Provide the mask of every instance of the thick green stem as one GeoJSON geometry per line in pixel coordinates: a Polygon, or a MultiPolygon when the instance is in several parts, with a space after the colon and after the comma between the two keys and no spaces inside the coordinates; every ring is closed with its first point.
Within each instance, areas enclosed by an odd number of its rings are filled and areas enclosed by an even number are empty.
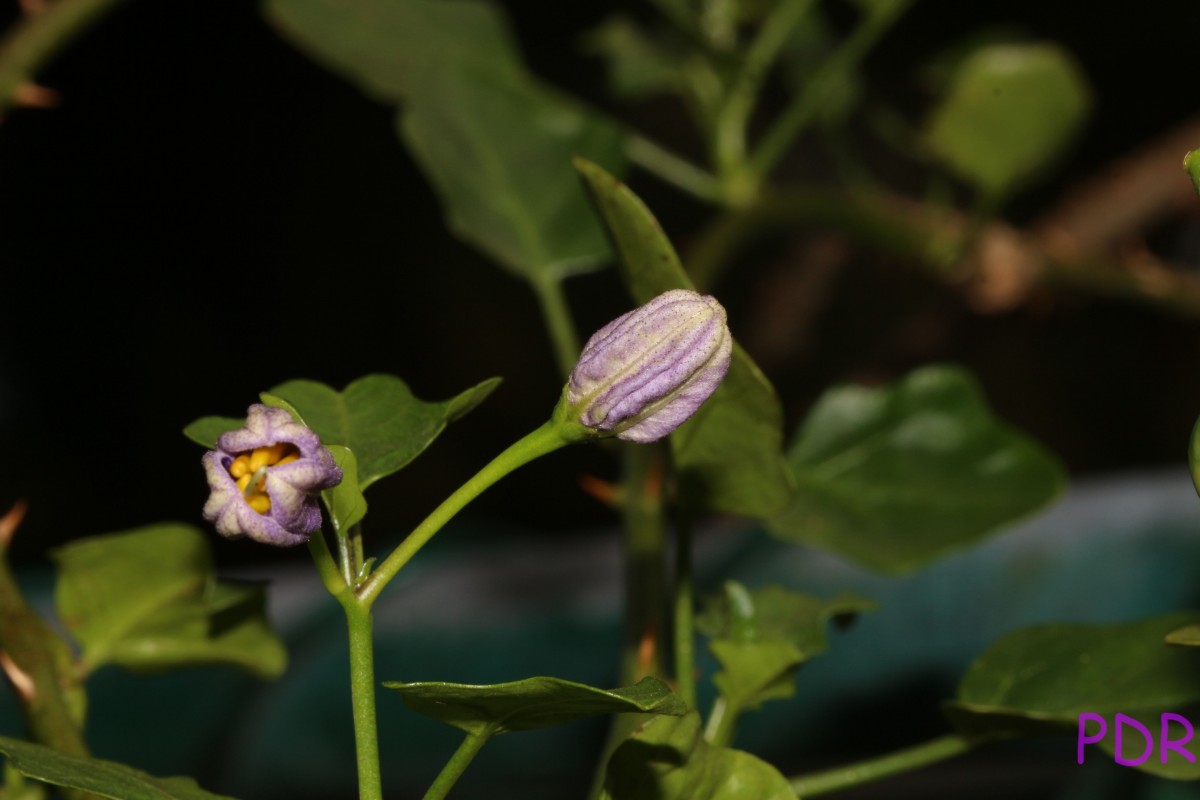
{"type": "Polygon", "coordinates": [[[581,348],[569,310],[561,280],[555,277],[540,277],[531,281],[538,298],[555,353],[557,363],[564,381],[571,371],[579,356],[581,348]]]}
{"type": "Polygon", "coordinates": [[[692,562],[692,521],[686,493],[681,493],[679,511],[677,516],[674,612],[674,666],[678,694],[693,709],[696,705],[695,648],[695,636],[693,620],[695,599],[694,594],[692,562]]]}
{"type": "MultiPolygon", "coordinates": [[[[621,686],[633,685],[646,676],[663,678],[662,640],[666,622],[666,544],[662,497],[665,454],[662,444],[628,444],[621,448],[622,466],[620,504],[624,536],[626,573],[625,632],[619,680],[621,686]]],[[[646,717],[640,714],[617,714],[612,720],[588,798],[597,798],[602,790],[608,760],[612,753],[646,717]]]]}
{"type": "Polygon", "coordinates": [[[879,758],[867,760],[843,767],[792,778],[791,784],[797,795],[806,799],[860,785],[936,763],[967,752],[972,747],[969,742],[955,735],[947,735],[879,758]]]}
{"type": "Polygon", "coordinates": [[[621,509],[626,551],[626,617],[624,651],[620,678],[622,685],[631,685],[648,676],[663,677],[660,642],[665,629],[666,596],[664,590],[666,570],[666,545],[663,520],[662,493],[664,454],[660,445],[628,445],[622,448],[621,509]]]}
{"type": "Polygon", "coordinates": [[[368,609],[386,585],[399,571],[441,528],[472,500],[501,478],[526,463],[569,444],[586,438],[587,432],[580,424],[569,422],[562,418],[564,404],[560,404],[551,420],[513,444],[490,462],[452,494],[412,531],[409,535],[373,572],[357,591],[357,598],[368,609]]]}
{"type": "Polygon", "coordinates": [[[47,4],[43,12],[27,15],[14,25],[0,43],[0,115],[11,106],[20,87],[33,80],[39,70],[59,52],[71,43],[99,18],[123,0],[58,0],[47,4]]]}
{"type": "Polygon", "coordinates": [[[494,733],[492,729],[486,729],[477,733],[468,734],[454,754],[444,767],[434,782],[424,796],[424,800],[442,800],[448,793],[474,758],[494,733]]]}
{"type": "Polygon", "coordinates": [[[372,617],[368,605],[357,600],[352,593],[347,592],[340,597],[346,615],[349,637],[351,693],[360,800],[382,800],[382,791],[376,718],[372,617]]]}
{"type": "Polygon", "coordinates": [[[913,0],[890,0],[886,2],[872,4],[848,39],[827,62],[823,65],[770,128],[749,162],[750,178],[756,183],[761,183],[788,151],[796,139],[824,108],[831,93],[843,85],[842,78],[854,69],[886,31],[902,16],[913,0]]]}

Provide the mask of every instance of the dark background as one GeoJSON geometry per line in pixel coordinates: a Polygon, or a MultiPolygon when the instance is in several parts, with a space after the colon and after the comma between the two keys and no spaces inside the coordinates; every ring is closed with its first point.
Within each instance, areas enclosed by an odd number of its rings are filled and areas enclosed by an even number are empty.
{"type": "MultiPolygon", "coordinates": [[[[170,518],[197,521],[205,493],[196,449],[177,433],[185,423],[204,414],[239,414],[262,390],[290,377],[311,377],[338,387],[372,370],[399,374],[425,399],[441,399],[494,374],[507,381],[490,401],[453,429],[399,479],[375,490],[373,528],[403,530],[499,449],[544,419],[560,386],[532,294],[443,229],[436,200],[393,134],[393,113],[312,63],[276,36],[251,3],[222,1],[156,3],[130,0],[59,58],[41,79],[62,95],[59,108],[14,110],[0,127],[0,503],[26,498],[31,508],[14,556],[26,560],[69,538],[170,518]]],[[[1200,401],[1196,325],[1137,305],[1062,294],[1010,313],[981,317],[954,292],[904,264],[866,256],[841,273],[827,304],[814,310],[809,345],[786,361],[763,359],[782,393],[790,427],[828,384],[852,378],[885,379],[917,364],[950,359],[975,369],[998,412],[1053,447],[1076,475],[1179,462],[1200,401]]],[[[1193,37],[1200,13],[1190,0],[1160,0],[1117,15],[1083,2],[927,2],[906,17],[865,64],[872,87],[918,119],[927,99],[911,76],[930,56],[980,28],[1003,25],[1064,43],[1079,57],[1097,92],[1093,120],[1064,164],[1007,210],[1017,221],[1035,214],[1073,182],[1197,111],[1193,37]]],[[[542,76],[664,137],[686,129],[671,102],[618,107],[606,97],[600,61],[577,55],[579,37],[619,3],[507,3],[531,66],[542,76]]],[[[550,532],[604,523],[608,512],[578,494],[575,481],[583,472],[612,473],[607,457],[580,450],[514,475],[505,491],[481,498],[472,513],[550,532]]],[[[735,336],[755,325],[755,305],[787,270],[788,243],[777,238],[741,262],[717,292],[729,304],[735,336]]],[[[567,284],[584,333],[627,306],[610,271],[567,284]]],[[[637,173],[631,180],[683,245],[711,212],[637,173]]],[[[1198,259],[1184,244],[1195,218],[1160,232],[1155,241],[1179,261],[1198,259]]],[[[222,550],[221,559],[255,558],[262,551],[243,544],[222,550]]],[[[787,170],[816,157],[802,145],[787,170]]],[[[836,22],[848,18],[845,7],[832,4],[836,22]]]]}

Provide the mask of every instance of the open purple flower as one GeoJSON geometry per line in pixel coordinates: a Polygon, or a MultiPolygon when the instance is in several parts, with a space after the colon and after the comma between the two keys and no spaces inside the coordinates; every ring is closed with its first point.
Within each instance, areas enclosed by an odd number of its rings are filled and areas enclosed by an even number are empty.
{"type": "Polygon", "coordinates": [[[342,472],[315,432],[294,420],[286,410],[257,404],[249,407],[245,427],[219,436],[216,450],[207,452],[202,458],[211,492],[203,510],[204,517],[213,523],[220,534],[229,538],[249,537],[261,543],[288,546],[302,543],[322,525],[317,494],[338,484],[342,479],[342,472]]]}
{"type": "Polygon", "coordinates": [[[661,439],[684,422],[714,392],[726,374],[731,360],[732,338],[726,323],[726,312],[716,299],[688,290],[671,290],[606,325],[589,339],[568,380],[564,398],[577,413],[577,420],[588,428],[629,441],[649,442],[661,439]]]}

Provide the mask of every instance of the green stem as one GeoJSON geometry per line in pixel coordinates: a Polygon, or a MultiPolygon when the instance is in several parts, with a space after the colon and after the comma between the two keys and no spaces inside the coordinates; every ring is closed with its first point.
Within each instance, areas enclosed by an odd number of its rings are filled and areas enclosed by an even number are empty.
{"type": "MultiPolygon", "coordinates": [[[[646,676],[664,678],[661,649],[666,617],[666,543],[663,514],[662,493],[665,453],[662,444],[625,444],[620,451],[622,462],[620,501],[626,569],[625,582],[625,631],[620,668],[619,685],[633,685],[646,676]]],[[[634,729],[646,719],[646,714],[627,713],[615,715],[612,719],[588,797],[597,799],[602,791],[609,757],[634,729]]]]}
{"type": "Polygon", "coordinates": [[[531,281],[538,298],[555,353],[560,372],[564,380],[572,370],[581,350],[564,292],[561,280],[555,277],[538,277],[531,281]]]}
{"type": "Polygon", "coordinates": [[[632,162],[652,173],[661,179],[690,194],[699,199],[713,203],[722,203],[723,193],[721,185],[717,178],[708,172],[649,139],[635,133],[630,133],[626,139],[626,154],[632,162]]]}
{"type": "Polygon", "coordinates": [[[696,707],[695,648],[695,636],[693,620],[695,602],[692,569],[692,521],[687,500],[688,493],[681,492],[676,534],[676,558],[674,612],[674,657],[677,692],[691,709],[696,707]]]}
{"type": "Polygon", "coordinates": [[[476,733],[468,734],[451,758],[443,768],[434,782],[424,796],[424,800],[442,800],[448,793],[474,758],[494,733],[490,728],[476,733]]]}
{"type": "Polygon", "coordinates": [[[872,4],[848,39],[820,69],[793,100],[768,131],[749,163],[749,173],[755,183],[761,183],[787,152],[797,138],[825,106],[830,93],[842,84],[842,77],[852,71],[888,29],[902,16],[913,0],[890,0],[886,2],[872,4]]]}
{"type": "Polygon", "coordinates": [[[713,160],[719,174],[726,183],[727,198],[738,205],[751,198],[756,187],[752,185],[740,185],[744,170],[747,126],[764,81],[795,28],[803,19],[813,4],[812,0],[782,0],[760,29],[747,51],[745,58],[726,95],[725,101],[717,115],[712,144],[713,160]]]}
{"type": "Polygon", "coordinates": [[[620,675],[621,685],[631,685],[648,676],[663,677],[662,660],[659,645],[665,626],[666,597],[664,591],[666,549],[662,510],[663,451],[660,445],[635,445],[622,447],[621,509],[626,555],[626,615],[624,653],[620,675]]]}
{"type": "Polygon", "coordinates": [[[0,114],[12,106],[16,92],[23,85],[33,80],[39,70],[59,52],[81,35],[100,17],[123,0],[56,0],[39,13],[27,15],[13,26],[0,43],[0,114]]]}
{"type": "Polygon", "coordinates": [[[373,572],[357,591],[357,598],[368,609],[386,585],[399,571],[442,527],[472,500],[497,481],[522,465],[571,443],[583,440],[588,435],[584,426],[564,420],[565,403],[560,403],[552,419],[512,445],[496,457],[453,493],[415,528],[409,535],[373,572]]]}
{"type": "Polygon", "coordinates": [[[843,767],[792,778],[791,784],[797,795],[806,799],[860,785],[936,763],[967,752],[972,746],[969,742],[955,735],[946,735],[912,747],[878,758],[863,761],[843,767]]]}
{"type": "Polygon", "coordinates": [[[350,672],[353,720],[355,738],[360,800],[383,800],[376,717],[372,619],[369,605],[356,599],[352,593],[346,592],[339,597],[346,615],[349,637],[350,672]]]}

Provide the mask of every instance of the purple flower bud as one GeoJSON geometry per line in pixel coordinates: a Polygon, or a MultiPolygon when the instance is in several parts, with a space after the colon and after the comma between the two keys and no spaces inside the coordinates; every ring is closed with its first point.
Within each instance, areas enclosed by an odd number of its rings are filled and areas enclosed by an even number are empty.
{"type": "Polygon", "coordinates": [[[342,479],[342,472],[315,432],[296,421],[287,410],[255,404],[249,407],[245,427],[219,436],[216,450],[207,452],[202,458],[211,492],[203,510],[204,517],[213,523],[220,534],[229,538],[249,537],[261,543],[288,546],[302,543],[322,525],[317,494],[338,484],[342,479]]]}
{"type": "Polygon", "coordinates": [[[606,325],[589,339],[568,381],[564,396],[583,426],[629,441],[653,442],[667,435],[685,421],[713,393],[726,374],[731,360],[732,338],[726,323],[726,312],[716,299],[688,290],[671,290],[606,325]]]}

